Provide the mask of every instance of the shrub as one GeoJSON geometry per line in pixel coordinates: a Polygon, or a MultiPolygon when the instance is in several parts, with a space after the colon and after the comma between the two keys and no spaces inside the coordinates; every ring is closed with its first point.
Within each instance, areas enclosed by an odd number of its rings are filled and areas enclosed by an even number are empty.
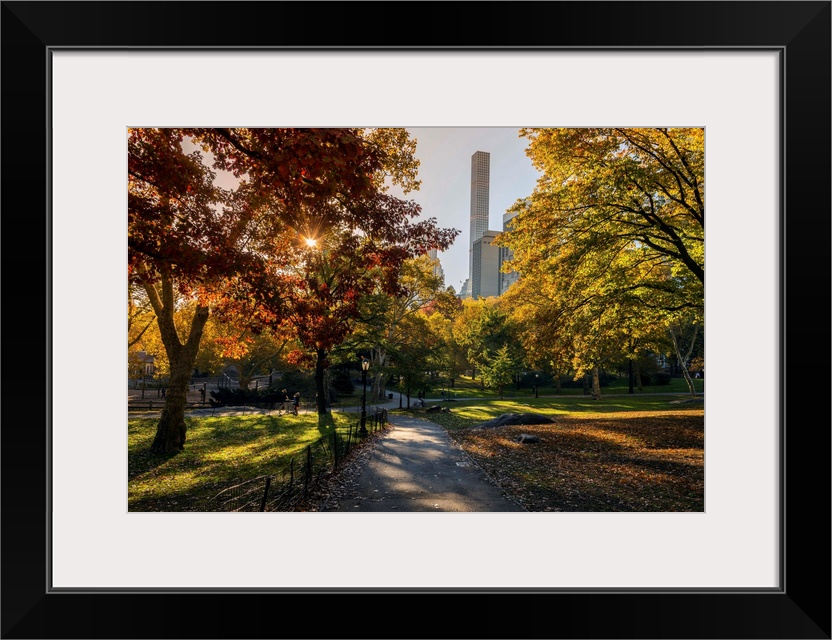
{"type": "Polygon", "coordinates": [[[656,371],[652,376],[652,384],[656,386],[662,386],[670,384],[671,378],[671,373],[664,371],[656,371]]]}
{"type": "Polygon", "coordinates": [[[355,387],[348,368],[338,368],[331,371],[331,387],[340,395],[353,395],[355,391],[355,387]]]}

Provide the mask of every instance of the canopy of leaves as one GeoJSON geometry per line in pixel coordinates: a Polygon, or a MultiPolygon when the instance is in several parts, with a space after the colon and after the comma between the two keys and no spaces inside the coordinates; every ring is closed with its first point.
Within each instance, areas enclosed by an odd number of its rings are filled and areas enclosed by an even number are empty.
{"type": "Polygon", "coordinates": [[[512,249],[514,258],[507,267],[531,275],[541,270],[555,272],[560,282],[581,289],[592,283],[657,308],[703,307],[704,259],[704,129],[684,129],[522,129],[520,133],[530,140],[527,153],[542,175],[533,194],[513,207],[518,213],[509,232],[503,233],[497,242],[512,249]]]}
{"type": "Polygon", "coordinates": [[[702,129],[585,129],[522,129],[521,134],[530,140],[527,153],[542,175],[532,196],[515,203],[513,226],[496,241],[512,250],[513,258],[504,268],[518,271],[522,278],[503,295],[503,303],[511,309],[531,361],[546,361],[559,370],[570,368],[579,373],[623,352],[631,354],[656,340],[663,327],[682,316],[696,320],[704,306],[704,133],[702,129]]]}

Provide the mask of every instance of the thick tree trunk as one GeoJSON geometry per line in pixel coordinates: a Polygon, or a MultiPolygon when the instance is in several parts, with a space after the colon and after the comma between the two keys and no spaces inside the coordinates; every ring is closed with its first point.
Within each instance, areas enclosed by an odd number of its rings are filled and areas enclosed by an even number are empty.
{"type": "Polygon", "coordinates": [[[152,453],[169,453],[183,450],[187,431],[184,415],[187,399],[187,395],[193,363],[188,363],[181,359],[175,364],[171,361],[171,372],[169,385],[166,391],[165,402],[151,449],[152,453]]]}
{"type": "Polygon", "coordinates": [[[204,327],[209,317],[209,307],[197,305],[185,343],[180,342],[174,320],[174,302],[173,281],[168,273],[162,272],[159,284],[146,283],[144,286],[157,318],[161,336],[170,365],[170,381],[165,396],[165,404],[157,427],[157,431],[150,449],[152,453],[174,453],[183,450],[186,437],[186,428],[184,416],[188,388],[204,327]]]}
{"type": "Polygon", "coordinates": [[[389,374],[384,372],[388,361],[388,357],[385,351],[379,348],[375,352],[371,367],[374,371],[373,381],[371,391],[371,401],[377,403],[385,398],[386,386],[390,378],[389,374]]]}
{"type": "Polygon", "coordinates": [[[325,387],[326,351],[319,348],[316,353],[315,376],[315,380],[317,404],[317,411],[318,415],[323,415],[327,414],[325,387]]]}
{"type": "Polygon", "coordinates": [[[246,390],[250,388],[251,382],[253,378],[253,372],[248,372],[244,373],[242,366],[238,366],[238,372],[239,388],[242,390],[246,390]]]}
{"type": "Polygon", "coordinates": [[[636,387],[639,391],[643,391],[641,372],[639,363],[637,358],[633,363],[635,375],[636,387]]]}

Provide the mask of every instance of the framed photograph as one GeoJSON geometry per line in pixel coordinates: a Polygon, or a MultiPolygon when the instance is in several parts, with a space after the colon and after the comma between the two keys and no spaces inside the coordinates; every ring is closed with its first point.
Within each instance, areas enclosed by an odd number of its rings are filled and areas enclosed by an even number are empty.
{"type": "Polygon", "coordinates": [[[829,351],[830,125],[830,2],[494,2],[484,3],[236,2],[11,2],[2,2],[4,115],[5,419],[2,431],[2,634],[4,638],[495,637],[608,638],[830,638],[830,407],[823,365],[829,351]],[[221,126],[269,127],[704,127],[709,222],[705,242],[709,273],[705,288],[708,370],[705,422],[705,511],[695,513],[372,514],[132,513],[126,508],[124,303],[127,246],[127,128],[221,126]],[[365,608],[376,603],[373,623],[365,608]]]}

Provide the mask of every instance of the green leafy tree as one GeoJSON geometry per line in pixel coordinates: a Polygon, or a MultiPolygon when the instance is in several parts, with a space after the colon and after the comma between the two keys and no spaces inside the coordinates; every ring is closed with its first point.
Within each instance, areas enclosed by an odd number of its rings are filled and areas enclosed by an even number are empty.
{"type": "MultiPolygon", "coordinates": [[[[501,348],[507,347],[513,360],[518,363],[517,371],[521,368],[525,360],[521,344],[518,340],[516,327],[500,302],[496,297],[475,300],[466,298],[463,302],[463,308],[454,324],[454,338],[464,348],[468,362],[480,372],[491,363],[501,348]]],[[[481,378],[482,385],[485,386],[485,380],[481,378]]]]}
{"type": "Polygon", "coordinates": [[[400,294],[392,295],[380,290],[365,297],[361,304],[361,322],[352,340],[354,352],[368,348],[374,373],[371,394],[374,402],[383,397],[390,376],[396,374],[391,366],[392,354],[418,348],[427,341],[427,337],[413,332],[407,321],[414,315],[427,315],[432,304],[443,291],[443,278],[434,273],[432,262],[426,254],[404,261],[399,277],[400,294]]]}
{"type": "Polygon", "coordinates": [[[504,386],[511,383],[515,376],[522,368],[509,346],[505,344],[495,351],[490,359],[486,360],[481,366],[481,372],[482,378],[486,387],[498,389],[502,401],[504,386]]]}

